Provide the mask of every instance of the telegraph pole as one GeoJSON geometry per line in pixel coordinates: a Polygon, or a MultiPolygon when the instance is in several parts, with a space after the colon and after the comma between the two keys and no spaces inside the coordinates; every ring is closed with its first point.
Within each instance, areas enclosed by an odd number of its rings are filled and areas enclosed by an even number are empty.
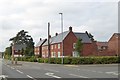
{"type": "Polygon", "coordinates": [[[14,43],[12,43],[12,61],[11,61],[13,65],[14,63],[14,43]]]}
{"type": "Polygon", "coordinates": [[[62,63],[61,61],[62,65],[64,63],[63,58],[64,60],[64,52],[63,48],[64,50],[63,45],[63,13],[59,13],[61,16],[61,27],[62,39],[62,63]]]}
{"type": "Polygon", "coordinates": [[[50,48],[50,23],[48,21],[48,63],[50,63],[50,53],[51,55],[50,48]]]}

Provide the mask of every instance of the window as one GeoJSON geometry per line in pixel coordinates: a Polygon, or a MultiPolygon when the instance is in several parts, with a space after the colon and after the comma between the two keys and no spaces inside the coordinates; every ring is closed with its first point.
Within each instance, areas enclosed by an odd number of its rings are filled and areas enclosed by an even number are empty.
{"type": "Polygon", "coordinates": [[[51,52],[51,57],[53,57],[53,52],[51,52]]]}
{"type": "Polygon", "coordinates": [[[53,49],[53,45],[51,45],[51,49],[53,49]]]}
{"type": "Polygon", "coordinates": [[[73,49],[75,49],[76,43],[73,43],[73,49]]]}
{"type": "Polygon", "coordinates": [[[79,56],[78,52],[74,51],[73,50],[73,55],[72,53],[73,57],[79,57],[79,56]]]}
{"type": "Polygon", "coordinates": [[[55,57],[55,53],[53,52],[51,52],[51,57],[55,57]]]}
{"type": "Polygon", "coordinates": [[[58,49],[60,49],[60,44],[58,44],[58,49]]]}
{"type": "Polygon", "coordinates": [[[58,57],[60,57],[60,52],[58,52],[58,57]]]}
{"type": "Polygon", "coordinates": [[[39,47],[38,46],[37,51],[39,51],[39,47]]]}
{"type": "Polygon", "coordinates": [[[56,50],[56,44],[54,45],[55,47],[56,50]]]}

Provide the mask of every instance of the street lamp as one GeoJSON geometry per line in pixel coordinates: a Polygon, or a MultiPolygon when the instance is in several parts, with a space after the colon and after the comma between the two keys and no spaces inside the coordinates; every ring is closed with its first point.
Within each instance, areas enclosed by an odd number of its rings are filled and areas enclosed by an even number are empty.
{"type": "Polygon", "coordinates": [[[64,50],[63,45],[63,13],[59,13],[61,17],[61,27],[62,39],[62,62],[60,63],[64,64],[63,63],[64,54],[63,51],[64,53],[63,48],[64,50]]]}
{"type": "Polygon", "coordinates": [[[50,47],[50,23],[48,21],[48,63],[50,63],[50,54],[51,56],[50,47]]]}

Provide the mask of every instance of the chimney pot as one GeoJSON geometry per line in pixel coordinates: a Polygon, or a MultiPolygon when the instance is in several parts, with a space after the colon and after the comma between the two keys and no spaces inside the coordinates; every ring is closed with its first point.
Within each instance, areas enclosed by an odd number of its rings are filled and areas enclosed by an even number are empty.
{"type": "Polygon", "coordinates": [[[59,33],[54,34],[57,36],[58,34],[59,33]]]}
{"type": "Polygon", "coordinates": [[[72,27],[70,25],[69,30],[70,31],[72,31],[72,27]]]}
{"type": "Polygon", "coordinates": [[[40,38],[40,42],[42,39],[43,38],[40,38]]]}

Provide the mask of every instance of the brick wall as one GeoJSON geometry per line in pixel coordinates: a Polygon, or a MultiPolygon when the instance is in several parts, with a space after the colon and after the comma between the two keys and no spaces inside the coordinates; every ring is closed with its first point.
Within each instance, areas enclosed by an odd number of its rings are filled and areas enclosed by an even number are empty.
{"type": "Polygon", "coordinates": [[[77,39],[73,32],[71,31],[67,36],[64,41],[64,56],[72,56],[72,52],[74,51],[73,47],[73,43],[76,43],[77,41],[77,39]]]}
{"type": "Polygon", "coordinates": [[[93,43],[84,43],[83,45],[82,56],[89,56],[94,55],[98,55],[97,50],[97,46],[95,42],[91,42],[93,43]]]}
{"type": "Polygon", "coordinates": [[[118,55],[118,52],[120,55],[120,49],[119,51],[120,45],[119,41],[120,43],[120,36],[115,35],[114,34],[110,40],[109,39],[108,46],[108,51],[113,55],[118,55]],[[113,52],[115,53],[112,53],[113,52]]]}

